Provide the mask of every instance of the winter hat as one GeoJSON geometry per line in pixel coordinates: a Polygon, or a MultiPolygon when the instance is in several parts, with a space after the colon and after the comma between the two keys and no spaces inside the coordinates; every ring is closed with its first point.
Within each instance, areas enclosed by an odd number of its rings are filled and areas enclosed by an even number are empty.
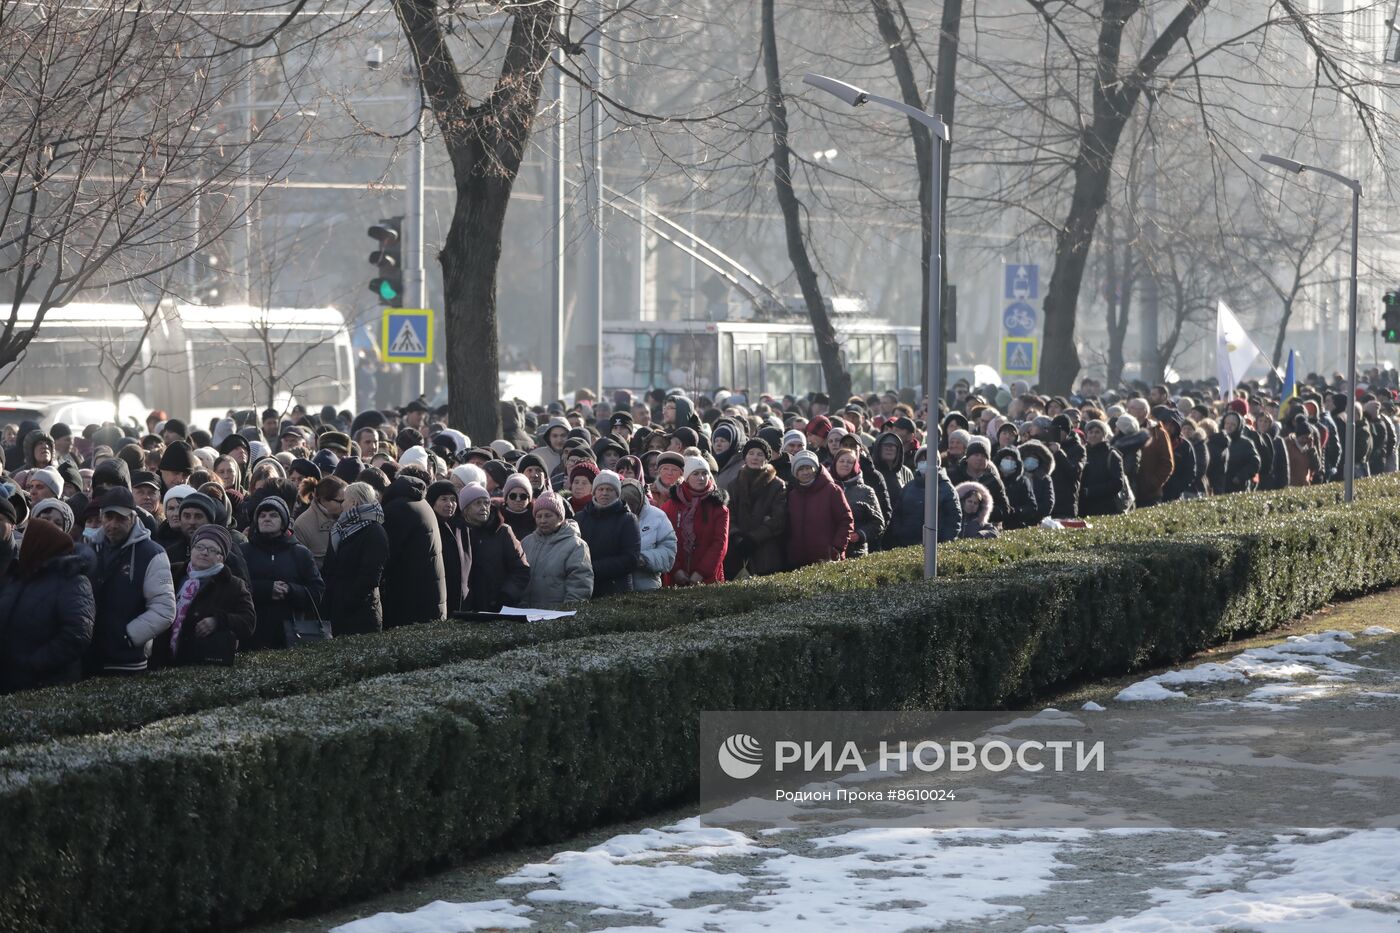
{"type": "Polygon", "coordinates": [[[590,460],[584,460],[576,464],[569,472],[569,478],[570,484],[576,478],[582,476],[587,478],[591,484],[599,474],[599,469],[596,463],[590,460]]]}
{"type": "Polygon", "coordinates": [[[54,558],[72,553],[75,546],[71,537],[63,530],[51,523],[41,522],[36,524],[32,523],[28,526],[20,546],[18,557],[18,567],[21,578],[34,578],[47,562],[54,558]]]}
{"type": "Polygon", "coordinates": [[[700,472],[710,473],[710,465],[706,460],[700,457],[686,457],[684,460],[682,479],[686,481],[693,473],[700,472]]]}
{"type": "Polygon", "coordinates": [[[838,442],[850,433],[842,427],[832,427],[827,433],[823,442],[830,443],[834,439],[838,442]]]}
{"type": "Polygon", "coordinates": [[[450,496],[457,497],[457,490],[450,481],[442,480],[433,483],[427,487],[425,499],[430,508],[436,503],[438,499],[444,496],[450,496]]]}
{"type": "Polygon", "coordinates": [[[491,442],[488,446],[497,456],[503,458],[515,448],[509,441],[502,439],[498,439],[491,442]]]}
{"type": "Polygon", "coordinates": [[[484,488],[486,483],[486,474],[480,467],[469,464],[464,464],[456,467],[451,471],[451,476],[455,477],[466,486],[477,485],[484,488]]]}
{"type": "Polygon", "coordinates": [[[782,438],[782,445],[785,449],[789,444],[796,443],[801,443],[805,448],[806,442],[806,436],[800,431],[794,429],[786,432],[782,438]]]}
{"type": "Polygon", "coordinates": [[[1169,406],[1161,405],[1154,407],[1151,411],[1152,417],[1159,422],[1164,423],[1170,423],[1181,426],[1182,417],[1179,412],[1169,406]]]}
{"type": "Polygon", "coordinates": [[[1102,431],[1105,435],[1109,434],[1109,429],[1108,425],[1104,420],[1098,419],[1094,419],[1085,424],[1084,428],[1086,432],[1093,428],[1097,428],[1102,431]]]}
{"type": "Polygon", "coordinates": [[[272,510],[277,512],[281,518],[284,531],[290,528],[291,522],[290,510],[285,502],[278,495],[268,495],[259,501],[254,510],[254,521],[256,526],[257,515],[263,511],[272,510]]]}
{"type": "Polygon", "coordinates": [[[978,436],[970,439],[967,443],[965,456],[970,456],[975,453],[979,453],[983,456],[990,459],[991,455],[990,443],[985,437],[978,436]]]}
{"type": "Polygon", "coordinates": [[[490,499],[489,494],[483,485],[474,483],[464,486],[458,493],[458,501],[459,507],[463,512],[473,502],[479,499],[490,499]]]}
{"type": "Polygon", "coordinates": [[[400,466],[414,465],[430,470],[430,454],[420,445],[414,445],[404,450],[398,459],[400,466]]]}
{"type": "Polygon", "coordinates": [[[683,447],[699,447],[699,435],[694,429],[687,427],[682,427],[675,431],[673,436],[681,442],[683,447]]]}
{"type": "Polygon", "coordinates": [[[772,449],[766,440],[758,437],[755,437],[748,440],[743,447],[743,453],[745,456],[752,450],[761,450],[766,460],[771,460],[773,456],[772,449]]]}
{"type": "Polygon", "coordinates": [[[196,508],[204,512],[210,522],[218,522],[219,508],[210,496],[197,491],[185,496],[182,500],[180,508],[182,512],[188,508],[196,508]]]}
{"type": "Polygon", "coordinates": [[[318,480],[322,478],[322,471],[320,467],[310,460],[303,458],[296,458],[291,465],[290,470],[296,472],[304,477],[313,477],[318,480]]]}
{"type": "Polygon", "coordinates": [[[175,433],[180,437],[185,437],[189,433],[186,424],[181,420],[172,418],[166,421],[161,429],[162,433],[168,432],[175,433]]]}
{"type": "Polygon", "coordinates": [[[565,514],[561,499],[551,491],[545,491],[535,499],[532,508],[532,513],[537,514],[541,511],[550,511],[563,518],[565,514]]]}
{"type": "Polygon", "coordinates": [[[1119,416],[1116,422],[1116,426],[1120,434],[1127,435],[1135,434],[1140,428],[1139,423],[1136,418],[1128,414],[1124,414],[1119,416]]]}
{"type": "Polygon", "coordinates": [[[721,423],[715,427],[712,433],[712,441],[724,437],[731,445],[737,441],[738,435],[738,429],[731,423],[721,423]]]}
{"type": "Polygon", "coordinates": [[[832,423],[825,415],[820,415],[808,421],[806,433],[810,435],[815,435],[824,440],[829,432],[832,430],[832,423]]]}
{"type": "Polygon", "coordinates": [[[356,481],[364,465],[358,457],[341,457],[337,462],[332,472],[335,476],[349,483],[356,481]]]}
{"type": "Polygon", "coordinates": [[[1229,411],[1233,411],[1242,416],[1248,414],[1248,402],[1243,399],[1237,398],[1230,401],[1227,407],[1229,411]]]}
{"type": "Polygon", "coordinates": [[[317,466],[323,476],[333,473],[339,462],[340,458],[337,454],[327,449],[323,449],[316,452],[314,456],[311,458],[311,462],[317,466]]]}
{"type": "Polygon", "coordinates": [[[820,471],[820,464],[816,455],[810,451],[804,450],[793,456],[792,461],[792,471],[794,478],[799,469],[804,466],[809,466],[820,471]]]}
{"type": "Polygon", "coordinates": [[[1039,431],[1048,433],[1053,430],[1055,426],[1052,418],[1047,416],[1042,415],[1034,418],[1031,423],[1032,427],[1039,431]]]}
{"type": "Polygon", "coordinates": [[[199,544],[204,541],[213,541],[221,550],[223,555],[226,559],[233,546],[231,535],[227,529],[211,521],[210,523],[200,526],[191,537],[190,546],[191,552],[199,544]]]}
{"type": "Polygon", "coordinates": [[[61,497],[63,488],[64,480],[58,469],[52,466],[32,470],[29,474],[29,481],[40,480],[51,490],[56,497],[61,497]]]}
{"type": "MultiPolygon", "coordinates": [[[[549,472],[548,468],[543,461],[538,455],[531,453],[526,453],[517,460],[515,464],[516,470],[522,473],[526,468],[533,467],[538,468],[547,473],[549,472]]],[[[456,469],[452,472],[456,473],[456,469]]]]}
{"type": "Polygon", "coordinates": [[[1052,426],[1062,432],[1067,433],[1073,431],[1073,425],[1070,418],[1067,414],[1062,413],[1052,418],[1052,426]]]}
{"type": "Polygon", "coordinates": [[[249,456],[250,461],[255,463],[270,456],[272,451],[269,446],[263,441],[249,441],[249,447],[250,451],[249,456]]]}
{"type": "Polygon", "coordinates": [[[510,466],[501,460],[490,460],[480,466],[480,469],[494,481],[498,487],[503,487],[506,481],[514,472],[510,466]]]}
{"type": "Polygon", "coordinates": [[[159,469],[163,471],[186,472],[191,472],[200,467],[189,445],[182,441],[176,441],[166,448],[159,463],[159,469]]]}
{"type": "Polygon", "coordinates": [[[444,428],[437,433],[434,437],[434,442],[439,442],[442,438],[450,439],[452,446],[452,453],[458,453],[470,449],[472,445],[470,437],[461,432],[454,429],[444,428]]]}
{"type": "Polygon", "coordinates": [[[162,505],[168,505],[171,499],[176,499],[183,500],[189,496],[197,494],[197,490],[194,487],[187,484],[178,484],[166,491],[162,499],[162,505]]]}
{"type": "Polygon", "coordinates": [[[685,466],[686,460],[681,454],[673,451],[667,451],[660,453],[656,460],[655,466],[658,471],[663,466],[668,464],[676,466],[684,470],[685,466]]]}
{"type": "Polygon", "coordinates": [[[955,440],[963,444],[965,449],[972,439],[972,435],[968,431],[961,429],[957,429],[949,433],[948,439],[950,443],[955,440]]]}
{"type": "Polygon", "coordinates": [[[612,486],[620,496],[621,490],[621,477],[615,472],[611,470],[601,470],[593,480],[593,488],[595,493],[599,486],[612,486]]]}
{"type": "Polygon", "coordinates": [[[503,497],[508,497],[512,490],[517,488],[523,491],[529,495],[533,495],[533,489],[528,479],[520,474],[516,473],[507,477],[503,485],[502,492],[503,497]]]}
{"type": "MultiPolygon", "coordinates": [[[[31,510],[31,517],[44,517],[65,532],[71,532],[74,524],[74,515],[70,506],[61,499],[54,498],[41,501],[33,506],[31,510]]],[[[28,533],[24,538],[28,539],[28,533]]]]}

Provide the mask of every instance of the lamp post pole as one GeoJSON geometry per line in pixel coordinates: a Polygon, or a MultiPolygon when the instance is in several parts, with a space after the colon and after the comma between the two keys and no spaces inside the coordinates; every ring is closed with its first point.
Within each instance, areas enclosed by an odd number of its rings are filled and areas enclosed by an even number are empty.
{"type": "Polygon", "coordinates": [[[1327,177],[1348,187],[1352,194],[1352,222],[1350,259],[1347,367],[1347,424],[1344,455],[1344,502],[1351,503],[1354,497],[1356,418],[1357,355],[1356,346],[1358,327],[1357,313],[1358,271],[1359,207],[1362,191],[1360,181],[1331,170],[1270,154],[1263,154],[1258,158],[1262,162],[1296,174],[1306,171],[1327,177]]]}
{"type": "Polygon", "coordinates": [[[927,461],[924,482],[925,494],[923,535],[925,579],[935,579],[937,574],[938,504],[938,406],[942,391],[938,384],[941,367],[942,333],[942,176],[943,148],[949,139],[948,128],[939,115],[926,112],[894,99],[873,95],[848,83],[817,74],[806,74],[804,83],[834,95],[855,108],[869,102],[893,110],[917,121],[929,129],[932,139],[930,173],[931,229],[928,263],[929,314],[928,341],[925,351],[926,372],[925,388],[928,399],[926,434],[927,461]]]}

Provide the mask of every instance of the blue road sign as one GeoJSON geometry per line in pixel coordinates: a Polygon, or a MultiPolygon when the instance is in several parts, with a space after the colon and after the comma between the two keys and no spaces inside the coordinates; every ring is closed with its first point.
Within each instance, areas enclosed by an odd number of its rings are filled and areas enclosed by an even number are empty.
{"type": "Polygon", "coordinates": [[[433,312],[429,309],[408,309],[388,308],[383,312],[381,349],[382,359],[386,362],[415,363],[424,364],[433,362],[433,312]]]}
{"type": "Polygon", "coordinates": [[[1003,375],[1035,375],[1037,371],[1037,362],[1036,358],[1037,342],[1034,338],[1004,338],[1002,342],[1003,356],[1001,371],[1003,375]]]}
{"type": "Polygon", "coordinates": [[[1024,302],[1017,301],[1005,308],[1003,315],[1003,324],[1006,335],[1014,337],[1028,337],[1034,333],[1038,322],[1038,315],[1035,308],[1024,302]]]}
{"type": "Polygon", "coordinates": [[[1004,299],[1011,300],[1039,299],[1038,276],[1038,264],[1011,264],[1004,267],[1005,284],[1004,291],[1004,299]]]}

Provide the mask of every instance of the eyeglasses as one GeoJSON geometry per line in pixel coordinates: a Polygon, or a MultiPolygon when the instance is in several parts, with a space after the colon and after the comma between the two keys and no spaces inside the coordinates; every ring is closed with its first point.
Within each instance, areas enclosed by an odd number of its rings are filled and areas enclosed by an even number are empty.
{"type": "Polygon", "coordinates": [[[510,501],[528,501],[530,497],[528,494],[519,493],[507,495],[507,499],[510,501]]]}
{"type": "Polygon", "coordinates": [[[215,545],[199,545],[191,548],[191,553],[210,555],[219,555],[223,553],[222,549],[215,545]]]}

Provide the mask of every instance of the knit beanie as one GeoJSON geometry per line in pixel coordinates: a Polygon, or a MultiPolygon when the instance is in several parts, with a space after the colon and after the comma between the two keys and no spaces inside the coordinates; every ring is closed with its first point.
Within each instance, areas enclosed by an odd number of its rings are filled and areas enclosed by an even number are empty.
{"type": "Polygon", "coordinates": [[[213,522],[211,522],[199,527],[192,535],[190,544],[191,552],[199,544],[204,541],[213,541],[220,549],[225,560],[232,549],[232,538],[228,530],[222,526],[213,522]]]}
{"type": "Polygon", "coordinates": [[[478,485],[484,488],[486,483],[486,473],[479,467],[472,464],[463,464],[452,469],[451,476],[455,477],[466,486],[478,485]]]}
{"type": "Polygon", "coordinates": [[[700,457],[686,457],[684,461],[682,480],[687,480],[693,473],[700,472],[710,473],[710,467],[707,461],[700,457]]]}
{"type": "Polygon", "coordinates": [[[591,484],[599,474],[599,469],[597,464],[590,460],[583,460],[578,463],[570,470],[569,475],[570,484],[575,479],[581,476],[586,477],[591,484]]]}
{"type": "Polygon", "coordinates": [[[52,466],[48,466],[41,469],[32,470],[29,475],[30,482],[36,479],[42,480],[47,487],[51,490],[56,497],[61,497],[64,483],[63,478],[58,469],[52,466]]]}
{"type": "Polygon", "coordinates": [[[276,511],[282,519],[283,530],[289,529],[291,522],[290,511],[285,501],[277,495],[268,495],[259,501],[254,510],[254,523],[256,531],[256,518],[259,513],[269,510],[276,511]]]}
{"type": "Polygon", "coordinates": [[[415,465],[430,470],[430,455],[420,444],[405,449],[398,459],[399,466],[415,465]]]}
{"type": "Polygon", "coordinates": [[[449,481],[443,480],[434,482],[427,487],[425,499],[426,503],[431,507],[443,496],[451,496],[457,499],[457,491],[454,485],[449,481]]]}
{"type": "Polygon", "coordinates": [[[477,484],[468,484],[461,489],[458,493],[458,501],[459,507],[463,512],[473,502],[479,499],[489,499],[489,494],[483,485],[477,484]]]}
{"type": "Polygon", "coordinates": [[[753,437],[744,444],[743,453],[745,456],[752,450],[761,450],[766,460],[771,460],[773,456],[772,449],[766,441],[758,437],[753,437]]]}
{"type": "Polygon", "coordinates": [[[1237,398],[1230,401],[1227,407],[1229,411],[1234,411],[1242,416],[1248,414],[1248,402],[1243,399],[1237,398]]]}
{"type": "Polygon", "coordinates": [[[663,466],[669,464],[685,470],[686,461],[682,454],[672,451],[666,451],[661,453],[656,460],[655,466],[658,471],[663,466]]]}
{"type": "Polygon", "coordinates": [[[612,486],[620,496],[621,490],[621,478],[616,472],[609,470],[601,470],[593,480],[593,489],[596,491],[599,486],[612,486]]]}
{"type": "Polygon", "coordinates": [[[533,489],[528,479],[521,474],[515,473],[507,477],[502,488],[502,493],[503,497],[508,497],[513,489],[520,489],[529,495],[533,495],[533,489]]]}
{"type": "Polygon", "coordinates": [[[806,432],[810,435],[815,435],[824,440],[829,432],[832,430],[832,422],[825,415],[820,415],[808,421],[806,432]]]}
{"type": "Polygon", "coordinates": [[[205,513],[211,523],[218,522],[219,510],[213,499],[207,495],[196,491],[185,496],[182,500],[180,508],[182,512],[188,508],[197,508],[205,513]]]}
{"type": "Polygon", "coordinates": [[[979,453],[986,458],[990,458],[991,454],[989,439],[979,436],[970,439],[967,444],[965,456],[970,456],[975,453],[979,453]]]}
{"type": "Polygon", "coordinates": [[[162,504],[167,506],[172,499],[183,500],[189,496],[196,494],[197,490],[194,487],[187,484],[177,484],[166,491],[162,499],[162,504]]]}
{"type": "Polygon", "coordinates": [[[1116,422],[1116,427],[1121,434],[1135,434],[1140,428],[1139,423],[1134,416],[1127,414],[1120,415],[1116,422]]]}
{"type": "Polygon", "coordinates": [[[820,471],[820,464],[816,455],[810,451],[804,450],[793,456],[792,461],[792,472],[795,477],[799,469],[804,466],[809,466],[820,471]]]}
{"type": "Polygon", "coordinates": [[[497,487],[503,487],[506,481],[514,472],[513,468],[501,460],[492,459],[480,465],[480,469],[485,473],[496,483],[497,487]]]}
{"type": "Polygon", "coordinates": [[[786,432],[782,438],[782,445],[785,449],[789,444],[796,443],[806,446],[806,436],[800,431],[794,429],[786,432]]]}
{"type": "Polygon", "coordinates": [[[71,507],[61,499],[54,498],[44,500],[34,505],[31,510],[31,518],[42,517],[53,523],[66,532],[71,532],[75,521],[71,507]]]}
{"type": "Polygon", "coordinates": [[[165,471],[190,472],[200,467],[189,445],[182,441],[176,441],[166,448],[160,460],[158,469],[165,471]]]}
{"type": "Polygon", "coordinates": [[[322,471],[320,467],[310,460],[303,458],[294,459],[291,465],[291,470],[299,474],[304,477],[313,477],[319,480],[322,478],[322,471]]]}
{"type": "Polygon", "coordinates": [[[563,518],[565,514],[561,499],[551,491],[545,491],[535,499],[532,508],[532,513],[537,514],[541,511],[550,511],[563,518]]]}

